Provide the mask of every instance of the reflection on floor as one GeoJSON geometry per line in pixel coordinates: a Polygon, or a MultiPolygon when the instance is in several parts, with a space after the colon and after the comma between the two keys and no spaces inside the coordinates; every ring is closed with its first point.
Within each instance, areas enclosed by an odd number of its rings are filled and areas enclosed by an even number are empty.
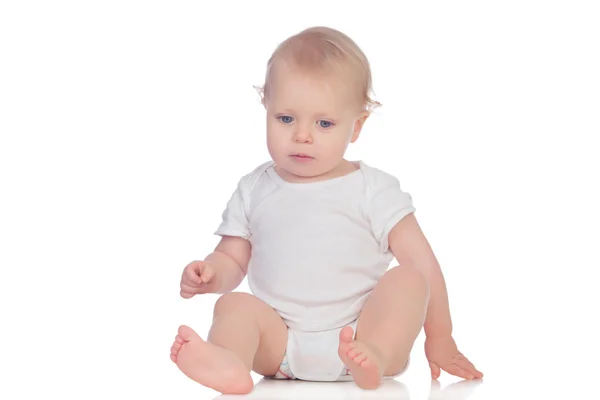
{"type": "MultiPolygon", "coordinates": [[[[351,400],[374,399],[382,398],[400,400],[411,400],[409,390],[405,384],[395,380],[389,380],[384,382],[381,387],[373,391],[366,391],[359,388],[352,382],[331,383],[327,382],[310,382],[267,380],[263,379],[257,383],[252,393],[243,396],[237,395],[219,395],[213,400],[243,400],[247,399],[262,400],[303,400],[313,398],[321,398],[331,400],[351,400]]],[[[460,381],[441,388],[439,381],[433,381],[429,395],[428,400],[466,400],[484,380],[476,380],[474,381],[460,381]]]]}

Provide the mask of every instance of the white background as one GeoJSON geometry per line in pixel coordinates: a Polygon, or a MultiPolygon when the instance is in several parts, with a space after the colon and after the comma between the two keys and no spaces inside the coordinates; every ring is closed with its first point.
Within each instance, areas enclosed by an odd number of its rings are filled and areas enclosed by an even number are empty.
{"type": "MultiPolygon", "coordinates": [[[[285,1],[281,2],[118,1],[5,1],[0,4],[0,370],[0,398],[33,398],[56,394],[63,398],[215,398],[218,394],[187,379],[169,359],[169,350],[179,324],[188,324],[206,336],[216,294],[185,301],[179,297],[180,272],[188,262],[207,256],[219,239],[213,234],[239,177],[269,158],[265,146],[264,113],[253,85],[261,85],[267,58],[282,39],[312,25],[328,25],[348,33],[365,51],[373,66],[375,96],[383,105],[367,123],[361,139],[349,149],[348,159],[360,159],[398,176],[404,189],[412,194],[418,217],[446,274],[458,347],[486,374],[481,386],[433,391],[429,398],[487,399],[542,397],[546,394],[599,396],[592,380],[597,378],[600,245],[599,145],[600,123],[600,14],[594,1],[413,2],[285,1]]],[[[399,380],[404,386],[366,394],[348,384],[260,386],[250,398],[306,398],[317,392],[328,398],[428,398],[431,383],[420,336],[413,350],[411,369],[399,380]]],[[[459,379],[443,373],[442,387],[459,379]]]]}

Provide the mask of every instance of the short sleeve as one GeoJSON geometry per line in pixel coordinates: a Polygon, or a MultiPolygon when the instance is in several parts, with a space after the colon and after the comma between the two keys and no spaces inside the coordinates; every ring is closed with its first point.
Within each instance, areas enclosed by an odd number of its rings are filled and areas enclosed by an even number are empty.
{"type": "Polygon", "coordinates": [[[388,236],[393,227],[402,219],[406,216],[416,211],[410,194],[402,190],[399,180],[394,176],[378,171],[378,173],[367,182],[367,196],[365,209],[367,217],[370,222],[372,231],[374,236],[380,245],[380,250],[385,253],[389,248],[388,236]]]}
{"type": "Polygon", "coordinates": [[[222,221],[214,235],[240,237],[250,241],[251,235],[249,216],[250,210],[249,205],[251,201],[250,197],[256,184],[266,170],[274,164],[273,161],[267,161],[257,167],[250,173],[242,177],[239,181],[236,189],[231,196],[222,215],[222,221]]]}
{"type": "Polygon", "coordinates": [[[222,215],[222,222],[214,234],[221,236],[231,236],[240,237],[249,240],[251,236],[249,226],[249,222],[247,214],[247,198],[246,183],[247,177],[243,177],[239,182],[237,187],[231,196],[222,215]]]}

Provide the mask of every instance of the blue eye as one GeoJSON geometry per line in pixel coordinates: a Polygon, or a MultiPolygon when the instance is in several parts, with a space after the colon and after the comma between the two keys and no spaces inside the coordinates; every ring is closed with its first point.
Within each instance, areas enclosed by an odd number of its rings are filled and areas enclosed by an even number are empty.
{"type": "Polygon", "coordinates": [[[277,118],[281,121],[281,122],[285,124],[289,124],[293,122],[293,118],[290,116],[281,116],[277,118]]]}
{"type": "Polygon", "coordinates": [[[322,128],[328,128],[332,126],[333,124],[331,122],[323,120],[320,120],[319,122],[319,126],[322,128]]]}

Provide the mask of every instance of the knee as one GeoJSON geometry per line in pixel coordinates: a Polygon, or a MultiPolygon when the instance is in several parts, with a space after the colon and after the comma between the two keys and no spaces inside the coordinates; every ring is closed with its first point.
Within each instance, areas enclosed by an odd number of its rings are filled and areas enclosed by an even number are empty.
{"type": "Polygon", "coordinates": [[[215,315],[218,313],[230,313],[232,312],[243,313],[248,310],[248,306],[250,306],[255,299],[251,294],[239,292],[231,292],[223,295],[217,300],[214,307],[214,311],[215,315]]]}
{"type": "Polygon", "coordinates": [[[416,267],[409,265],[405,265],[403,266],[397,266],[389,270],[386,274],[390,279],[394,281],[399,285],[405,285],[425,293],[427,298],[429,298],[429,290],[430,292],[429,282],[426,276],[416,267]]]}

